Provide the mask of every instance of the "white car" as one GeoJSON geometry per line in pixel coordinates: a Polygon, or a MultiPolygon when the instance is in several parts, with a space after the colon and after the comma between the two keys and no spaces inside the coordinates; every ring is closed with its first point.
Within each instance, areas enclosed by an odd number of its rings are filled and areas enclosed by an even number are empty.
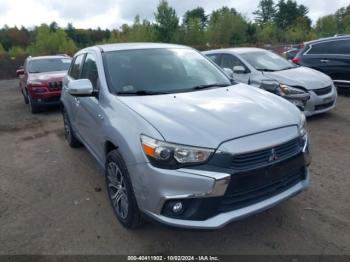
{"type": "Polygon", "coordinates": [[[306,116],[309,116],[329,111],[335,107],[337,96],[337,91],[331,78],[325,74],[310,68],[295,65],[278,55],[265,49],[253,48],[231,48],[227,49],[221,49],[202,52],[206,55],[222,68],[227,68],[233,71],[233,76],[234,80],[271,91],[271,88],[276,91],[279,95],[285,97],[297,95],[301,95],[308,93],[310,97],[303,109],[306,116]]]}

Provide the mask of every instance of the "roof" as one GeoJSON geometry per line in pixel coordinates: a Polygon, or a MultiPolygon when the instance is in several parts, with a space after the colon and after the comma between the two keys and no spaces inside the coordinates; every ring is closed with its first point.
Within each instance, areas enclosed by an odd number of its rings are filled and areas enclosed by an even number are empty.
{"type": "Polygon", "coordinates": [[[311,44],[315,43],[324,42],[335,40],[346,40],[344,39],[348,40],[350,39],[350,35],[337,35],[335,36],[323,38],[318,39],[310,41],[304,43],[305,45],[307,44],[311,44]]]}
{"type": "Polygon", "coordinates": [[[266,51],[265,49],[250,47],[241,47],[239,48],[227,48],[212,50],[203,52],[203,53],[220,52],[225,52],[229,51],[230,52],[234,52],[240,54],[249,52],[266,51]]]}
{"type": "Polygon", "coordinates": [[[173,44],[155,43],[119,43],[115,44],[108,44],[95,46],[104,52],[117,51],[123,50],[142,49],[147,49],[166,48],[191,48],[186,46],[173,44]]]}
{"type": "Polygon", "coordinates": [[[28,57],[28,59],[33,60],[48,59],[67,58],[71,58],[70,56],[63,54],[61,55],[56,55],[42,56],[28,57]]]}

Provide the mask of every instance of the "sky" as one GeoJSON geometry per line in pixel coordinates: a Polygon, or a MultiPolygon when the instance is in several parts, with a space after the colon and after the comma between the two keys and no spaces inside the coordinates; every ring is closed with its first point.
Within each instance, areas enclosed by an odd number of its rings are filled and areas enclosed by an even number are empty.
{"type": "MultiPolygon", "coordinates": [[[[140,15],[141,19],[147,19],[152,21],[154,18],[154,12],[160,0],[0,0],[0,28],[6,24],[9,26],[20,26],[31,27],[45,23],[50,23],[55,20],[60,26],[66,26],[70,21],[77,28],[97,28],[97,27],[113,29],[118,28],[125,23],[131,23],[136,15],[140,15]]],[[[195,8],[199,6],[203,7],[208,15],[213,10],[226,6],[233,7],[250,20],[254,19],[252,12],[256,10],[259,0],[168,0],[171,6],[175,8],[178,16],[182,16],[187,10],[195,8]]],[[[321,16],[334,13],[338,9],[350,5],[350,0],[297,0],[298,3],[306,6],[310,9],[309,16],[314,22],[321,16]]]]}

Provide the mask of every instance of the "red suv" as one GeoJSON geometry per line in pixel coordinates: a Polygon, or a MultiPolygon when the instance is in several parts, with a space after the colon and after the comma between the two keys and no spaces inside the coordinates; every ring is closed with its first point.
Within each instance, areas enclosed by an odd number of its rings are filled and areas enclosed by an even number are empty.
{"type": "Polygon", "coordinates": [[[20,87],[26,104],[29,104],[32,113],[39,113],[40,108],[49,106],[60,105],[60,97],[62,86],[62,80],[69,68],[71,61],[71,57],[64,55],[56,55],[54,56],[29,57],[24,61],[24,66],[19,68],[16,73],[20,80],[20,87]]]}

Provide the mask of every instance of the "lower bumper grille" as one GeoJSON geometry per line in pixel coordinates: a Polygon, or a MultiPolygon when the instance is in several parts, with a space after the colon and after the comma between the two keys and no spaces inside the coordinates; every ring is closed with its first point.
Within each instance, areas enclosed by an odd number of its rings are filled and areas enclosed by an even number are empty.
{"type": "Polygon", "coordinates": [[[263,168],[252,171],[235,174],[231,175],[231,180],[227,190],[225,196],[221,198],[218,208],[218,212],[226,212],[230,211],[254,204],[274,196],[290,188],[299,182],[305,179],[306,172],[305,171],[303,154],[300,154],[287,160],[268,167],[263,168]]]}
{"type": "Polygon", "coordinates": [[[316,105],[315,108],[316,111],[326,109],[333,106],[334,105],[334,101],[332,101],[332,102],[320,105],[316,105]]]}

